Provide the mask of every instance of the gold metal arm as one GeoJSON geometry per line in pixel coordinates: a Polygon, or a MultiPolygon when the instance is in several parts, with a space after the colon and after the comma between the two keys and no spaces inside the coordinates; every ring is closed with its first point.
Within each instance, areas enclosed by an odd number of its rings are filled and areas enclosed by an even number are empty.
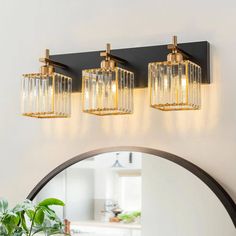
{"type": "MultiPolygon", "coordinates": [[[[183,50],[178,47],[177,42],[177,36],[173,36],[172,39],[172,44],[170,44],[166,47],[170,50],[172,50],[171,54],[169,54],[169,55],[173,54],[172,55],[172,60],[175,54],[175,57],[179,60],[181,59],[182,61],[180,54],[183,55],[181,56],[187,59],[191,58],[191,55],[187,53],[183,50]]],[[[171,57],[171,56],[168,56],[170,57],[171,57]]]]}
{"type": "Polygon", "coordinates": [[[101,58],[102,57],[106,57],[105,58],[106,61],[113,60],[116,62],[123,64],[125,64],[129,63],[125,60],[121,58],[111,54],[111,44],[109,43],[107,43],[106,48],[107,46],[106,51],[100,53],[101,58]]]}
{"type": "Polygon", "coordinates": [[[49,49],[46,49],[45,51],[45,55],[44,57],[39,59],[40,62],[45,63],[45,65],[49,66],[53,66],[61,68],[66,69],[69,67],[61,63],[54,61],[49,58],[50,53],[49,49]]]}

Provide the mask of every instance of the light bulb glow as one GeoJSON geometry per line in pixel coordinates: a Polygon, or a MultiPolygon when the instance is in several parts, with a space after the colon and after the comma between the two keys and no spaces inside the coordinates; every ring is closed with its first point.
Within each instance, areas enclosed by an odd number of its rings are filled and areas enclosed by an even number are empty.
{"type": "Polygon", "coordinates": [[[40,73],[34,74],[27,74],[23,75],[22,84],[22,115],[38,118],[61,118],[70,117],[71,111],[71,101],[72,83],[72,79],[63,75],[56,73],[51,74],[53,75],[44,75],[40,73]]]}
{"type": "Polygon", "coordinates": [[[116,83],[112,83],[112,92],[115,93],[116,93],[116,83]]]}
{"type": "Polygon", "coordinates": [[[182,80],[181,78],[182,89],[186,89],[187,81],[185,76],[183,76],[182,80]]]}
{"type": "Polygon", "coordinates": [[[118,67],[113,68],[115,69],[104,69],[104,68],[84,70],[82,73],[83,77],[82,81],[83,111],[89,113],[97,115],[129,114],[133,112],[133,96],[134,78],[134,74],[131,72],[118,67]],[[92,78],[99,73],[99,80],[93,82],[93,86],[90,86],[92,82],[92,78]]]}
{"type": "Polygon", "coordinates": [[[197,65],[190,61],[186,61],[175,63],[171,63],[169,61],[165,62],[159,62],[149,63],[149,79],[150,101],[150,105],[155,108],[166,111],[177,110],[195,110],[200,108],[201,92],[200,94],[201,76],[201,68],[197,65]]]}

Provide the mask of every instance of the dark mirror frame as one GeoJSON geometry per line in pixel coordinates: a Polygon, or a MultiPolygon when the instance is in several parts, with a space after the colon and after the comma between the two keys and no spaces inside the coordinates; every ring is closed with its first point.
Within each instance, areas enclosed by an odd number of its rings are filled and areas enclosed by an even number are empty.
{"type": "Polygon", "coordinates": [[[220,184],[216,180],[203,170],[199,167],[192,163],[180,157],[170,153],[163,151],[153,149],[149,148],[129,146],[119,146],[117,147],[112,147],[99,149],[81,154],[63,163],[57,167],[53,170],[38,183],[30,193],[27,198],[28,199],[33,200],[42,188],[53,178],[58,174],[64,170],[72,165],[81,161],[100,154],[112,152],[126,151],[139,152],[153,155],[173,162],[189,171],[196,176],[208,186],[215,194],[224,206],[232,220],[236,229],[236,205],[233,200],[220,184]]]}

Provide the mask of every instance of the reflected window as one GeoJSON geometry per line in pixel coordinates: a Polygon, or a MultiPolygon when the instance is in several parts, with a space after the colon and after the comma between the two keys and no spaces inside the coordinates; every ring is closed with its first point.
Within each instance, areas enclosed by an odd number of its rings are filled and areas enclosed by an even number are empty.
{"type": "Polygon", "coordinates": [[[141,211],[141,207],[142,189],[142,182],[141,175],[137,176],[120,176],[120,193],[119,195],[121,208],[125,210],[126,211],[141,211]]]}

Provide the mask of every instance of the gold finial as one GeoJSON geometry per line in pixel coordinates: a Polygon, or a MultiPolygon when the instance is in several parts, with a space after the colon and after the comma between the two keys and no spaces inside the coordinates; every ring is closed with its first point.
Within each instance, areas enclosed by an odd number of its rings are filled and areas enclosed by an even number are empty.
{"type": "Polygon", "coordinates": [[[172,42],[175,47],[177,47],[177,36],[173,36],[172,38],[172,42]]]}
{"type": "Polygon", "coordinates": [[[110,53],[111,49],[111,45],[112,44],[108,43],[106,45],[106,52],[109,53],[110,53]]]}
{"type": "Polygon", "coordinates": [[[49,49],[45,49],[45,58],[49,59],[50,51],[49,49]]]}
{"type": "Polygon", "coordinates": [[[111,45],[112,44],[108,43],[106,45],[106,60],[109,61],[110,59],[109,55],[111,51],[111,45]]]}
{"type": "Polygon", "coordinates": [[[172,50],[172,53],[176,53],[177,51],[177,36],[173,36],[172,39],[172,44],[169,44],[168,47],[169,50],[172,50]]]}
{"type": "Polygon", "coordinates": [[[43,63],[48,64],[49,59],[50,51],[49,49],[45,49],[44,53],[44,57],[40,58],[39,61],[43,63]]]}

